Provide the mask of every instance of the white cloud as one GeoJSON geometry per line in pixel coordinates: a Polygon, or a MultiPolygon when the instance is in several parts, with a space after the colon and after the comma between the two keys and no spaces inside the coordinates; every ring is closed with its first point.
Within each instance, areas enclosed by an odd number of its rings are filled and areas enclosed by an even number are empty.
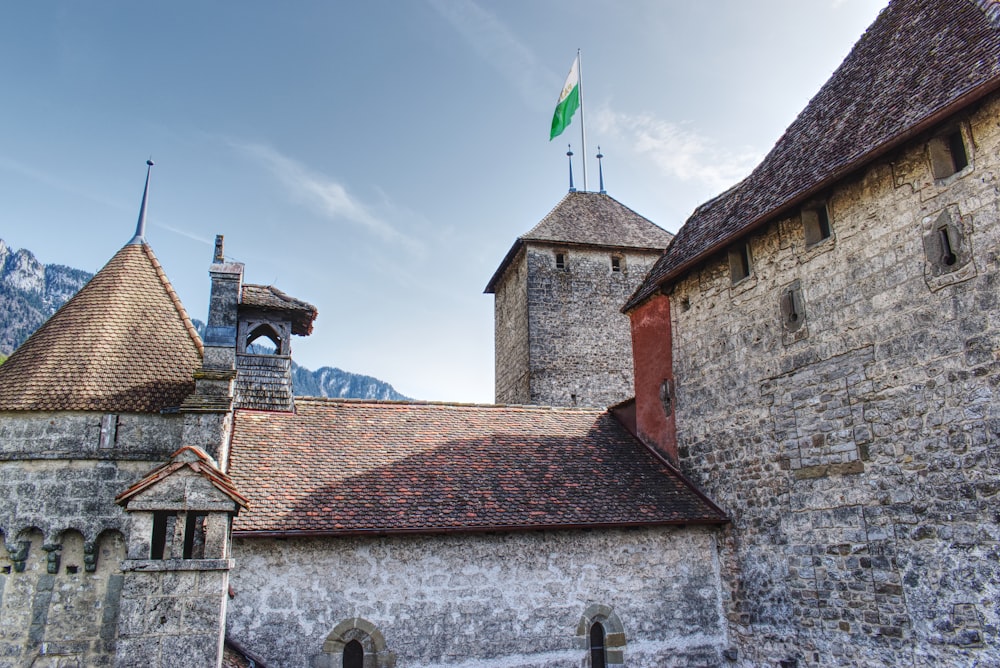
{"type": "Polygon", "coordinates": [[[515,89],[530,108],[544,110],[551,101],[553,109],[561,88],[562,78],[540,64],[532,50],[518,39],[503,21],[472,0],[429,0],[429,4],[463,37],[476,53],[504,78],[515,89]]]}
{"type": "Polygon", "coordinates": [[[666,177],[705,186],[709,191],[720,192],[745,177],[762,158],[761,153],[747,147],[731,148],[720,146],[717,142],[679,124],[657,118],[650,113],[630,114],[615,112],[604,107],[596,111],[593,120],[595,130],[604,136],[615,138],[635,153],[648,157],[666,177]]]}
{"type": "Polygon", "coordinates": [[[310,171],[307,167],[269,147],[258,144],[230,142],[234,147],[255,159],[269,170],[295,199],[300,200],[330,220],[344,220],[373,234],[384,241],[398,244],[415,252],[423,251],[423,243],[401,232],[372,212],[371,208],[350,194],[345,186],[330,177],[310,171]]]}

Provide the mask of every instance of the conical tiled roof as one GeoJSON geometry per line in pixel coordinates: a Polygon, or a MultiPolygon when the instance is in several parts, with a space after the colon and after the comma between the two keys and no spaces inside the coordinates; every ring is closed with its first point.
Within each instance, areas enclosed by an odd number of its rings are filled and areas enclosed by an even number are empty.
{"type": "Polygon", "coordinates": [[[74,296],[0,366],[0,411],[41,411],[72,410],[114,412],[156,412],[178,405],[194,388],[193,373],[202,364],[203,344],[150,247],[144,243],[130,243],[120,251],[74,296]]]}
{"type": "Polygon", "coordinates": [[[673,235],[606,194],[574,191],[569,193],[531,230],[518,238],[496,271],[485,289],[485,293],[491,293],[524,242],[536,242],[627,249],[662,251],[671,241],[673,235]]]}

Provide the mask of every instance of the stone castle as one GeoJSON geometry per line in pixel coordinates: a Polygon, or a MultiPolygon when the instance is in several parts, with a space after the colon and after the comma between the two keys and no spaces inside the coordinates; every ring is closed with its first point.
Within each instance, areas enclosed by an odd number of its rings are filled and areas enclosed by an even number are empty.
{"type": "Polygon", "coordinates": [[[211,295],[205,338],[198,336],[145,238],[143,204],[136,236],[0,368],[0,557],[0,666],[260,666],[469,668],[475,667],[1000,665],[1000,98],[1000,3],[995,0],[892,0],[829,80],[748,178],[698,208],[673,237],[603,193],[570,192],[537,226],[516,241],[486,288],[496,296],[497,406],[309,399],[290,394],[291,337],[311,332],[317,309],[274,288],[244,283],[242,264],[228,261],[220,238],[210,265],[211,295]]]}

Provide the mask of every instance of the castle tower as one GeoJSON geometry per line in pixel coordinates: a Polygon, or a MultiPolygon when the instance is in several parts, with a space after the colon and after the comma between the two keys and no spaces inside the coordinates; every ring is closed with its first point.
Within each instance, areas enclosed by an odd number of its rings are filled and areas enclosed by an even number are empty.
{"type": "Polygon", "coordinates": [[[604,193],[570,191],[534,228],[516,240],[484,290],[495,295],[495,398],[497,403],[605,407],[633,396],[630,323],[619,311],[669,243],[672,235],[604,193]]]}

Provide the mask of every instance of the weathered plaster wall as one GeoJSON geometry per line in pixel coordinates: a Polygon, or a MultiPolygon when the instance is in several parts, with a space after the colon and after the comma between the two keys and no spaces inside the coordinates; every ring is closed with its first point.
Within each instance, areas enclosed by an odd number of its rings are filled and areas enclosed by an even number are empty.
{"type": "Polygon", "coordinates": [[[379,631],[398,668],[519,667],[579,667],[587,655],[576,628],[588,605],[609,605],[620,619],[626,636],[625,665],[636,667],[719,665],[725,641],[714,530],[698,528],[654,528],[646,529],[356,538],[234,539],[233,551],[236,564],[230,579],[236,596],[229,604],[228,633],[274,666],[339,666],[340,657],[322,653],[324,642],[336,627],[359,617],[379,631]]]}
{"type": "Polygon", "coordinates": [[[530,403],[545,405],[607,407],[633,396],[632,348],[629,321],[619,310],[638,286],[659,255],[655,253],[626,252],[578,247],[564,247],[529,244],[526,251],[527,279],[528,352],[530,372],[530,403]],[[556,268],[555,252],[564,253],[566,260],[565,269],[556,268]],[[612,271],[611,259],[613,255],[621,257],[622,271],[612,271]]]}
{"type": "Polygon", "coordinates": [[[1000,665],[1000,456],[996,447],[1000,433],[1000,308],[1000,225],[997,194],[1000,163],[1000,104],[995,97],[960,123],[971,157],[971,166],[937,183],[931,173],[926,137],[831,191],[827,199],[834,236],[807,249],[797,214],[752,236],[753,275],[732,286],[725,257],[712,261],[677,284],[672,296],[678,442],[683,470],[735,518],[723,554],[729,623],[744,666],[795,659],[810,665],[1000,665]],[[955,270],[943,270],[926,259],[926,239],[945,211],[964,236],[955,270]],[[781,294],[798,283],[804,320],[795,332],[782,323],[781,294]]]}

